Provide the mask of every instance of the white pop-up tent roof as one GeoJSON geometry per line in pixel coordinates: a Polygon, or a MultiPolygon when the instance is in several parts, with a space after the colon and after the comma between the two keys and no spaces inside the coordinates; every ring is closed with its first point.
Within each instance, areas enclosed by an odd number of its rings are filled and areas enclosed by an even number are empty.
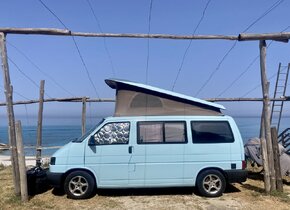
{"type": "Polygon", "coordinates": [[[203,115],[207,116],[218,115],[222,115],[221,110],[225,109],[224,106],[214,103],[192,97],[185,95],[144,84],[124,80],[114,79],[107,79],[105,81],[107,85],[116,90],[116,99],[115,116],[145,116],[168,115],[203,115]]]}

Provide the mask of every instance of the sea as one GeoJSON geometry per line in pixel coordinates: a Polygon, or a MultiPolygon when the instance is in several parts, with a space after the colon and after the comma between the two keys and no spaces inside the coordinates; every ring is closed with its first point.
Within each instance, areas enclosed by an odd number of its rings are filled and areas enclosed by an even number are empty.
{"type": "MultiPolygon", "coordinates": [[[[80,120],[72,120],[66,119],[65,121],[55,124],[43,125],[42,136],[42,147],[58,146],[62,146],[75,139],[81,136],[81,127],[80,120]]],[[[247,117],[244,116],[240,117],[233,117],[236,122],[239,129],[241,133],[244,143],[249,139],[253,137],[258,137],[260,130],[260,117],[252,117],[254,116],[247,117]]],[[[22,125],[22,131],[24,146],[28,147],[32,147],[36,145],[37,128],[36,125],[30,125],[22,125]]],[[[4,143],[8,144],[8,131],[7,126],[2,125],[0,128],[0,143],[4,143]]],[[[290,117],[286,117],[281,119],[280,127],[280,131],[282,131],[286,128],[290,127],[290,117]]],[[[86,130],[88,130],[91,128],[101,120],[101,118],[96,118],[87,123],[86,130]]],[[[57,149],[46,149],[42,151],[42,156],[51,156],[57,149]]],[[[34,156],[36,152],[34,148],[26,148],[24,153],[28,156],[34,156]]],[[[2,151],[0,154],[3,155],[9,155],[9,151],[2,151]]]]}

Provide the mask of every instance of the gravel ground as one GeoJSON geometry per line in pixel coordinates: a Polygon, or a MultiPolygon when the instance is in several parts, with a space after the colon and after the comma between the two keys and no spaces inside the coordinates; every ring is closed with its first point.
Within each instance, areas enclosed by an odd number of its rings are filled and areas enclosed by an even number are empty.
{"type": "Polygon", "coordinates": [[[196,193],[195,189],[189,188],[150,189],[126,190],[99,190],[95,196],[86,200],[72,200],[67,198],[62,192],[51,189],[43,193],[30,198],[29,202],[22,204],[19,199],[13,195],[13,186],[11,178],[11,167],[0,166],[0,183],[6,183],[0,185],[0,209],[25,209],[67,209],[71,210],[75,209],[79,210],[94,209],[117,209],[144,210],[148,209],[153,210],[177,209],[179,210],[186,209],[211,210],[218,209],[222,210],[243,209],[268,210],[290,209],[290,200],[289,196],[290,190],[290,179],[284,180],[285,193],[274,193],[271,195],[264,195],[263,190],[262,175],[251,175],[246,183],[229,185],[223,196],[216,198],[207,198],[201,197],[196,193]]]}

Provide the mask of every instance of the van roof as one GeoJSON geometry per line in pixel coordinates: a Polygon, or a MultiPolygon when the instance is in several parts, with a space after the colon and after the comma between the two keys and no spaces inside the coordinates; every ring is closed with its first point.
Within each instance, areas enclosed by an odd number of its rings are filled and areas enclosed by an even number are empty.
{"type": "Polygon", "coordinates": [[[177,120],[186,120],[190,119],[195,120],[222,120],[220,119],[227,120],[232,119],[232,117],[227,115],[206,116],[202,116],[192,115],[193,116],[188,115],[184,115],[170,116],[161,115],[159,116],[122,116],[118,117],[114,116],[111,116],[104,118],[106,121],[122,121],[131,120],[146,121],[150,120],[157,121],[168,120],[172,121],[177,120]]]}
{"type": "Polygon", "coordinates": [[[134,90],[137,89],[143,92],[148,92],[157,93],[158,95],[169,96],[174,100],[177,101],[188,101],[189,103],[200,104],[201,106],[205,106],[224,110],[225,108],[224,106],[216,103],[208,102],[208,101],[196,98],[182,94],[167,90],[152,86],[145,84],[130,81],[126,80],[116,79],[106,79],[105,81],[107,85],[114,89],[119,90],[117,89],[122,89],[126,86],[126,89],[130,89],[134,90]]]}

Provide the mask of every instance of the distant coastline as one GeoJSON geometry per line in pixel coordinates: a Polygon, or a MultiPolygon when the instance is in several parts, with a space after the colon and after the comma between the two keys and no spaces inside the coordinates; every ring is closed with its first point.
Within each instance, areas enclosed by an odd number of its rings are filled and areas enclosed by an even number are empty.
{"type": "MultiPolygon", "coordinates": [[[[44,120],[43,131],[43,146],[62,146],[72,140],[81,136],[81,119],[72,118],[76,120],[66,121],[68,120],[58,120],[55,122],[50,121],[51,123],[46,119],[44,120]]],[[[239,127],[244,143],[250,138],[259,136],[260,126],[260,117],[254,116],[233,116],[233,117],[239,127]]],[[[23,125],[23,138],[25,146],[34,146],[36,143],[36,132],[37,128],[35,123],[32,124],[31,122],[27,125],[24,120],[23,125]]],[[[7,125],[0,125],[0,135],[1,143],[8,143],[8,134],[7,125]]],[[[87,120],[87,131],[94,125],[98,123],[102,118],[92,118],[87,120]]],[[[284,117],[281,122],[281,131],[290,126],[290,117],[284,117]]],[[[57,149],[50,149],[48,150],[44,150],[44,155],[51,155],[57,149]]],[[[34,155],[36,149],[26,149],[26,155],[34,155]]],[[[10,151],[5,151],[1,154],[6,154],[10,151]]]]}

